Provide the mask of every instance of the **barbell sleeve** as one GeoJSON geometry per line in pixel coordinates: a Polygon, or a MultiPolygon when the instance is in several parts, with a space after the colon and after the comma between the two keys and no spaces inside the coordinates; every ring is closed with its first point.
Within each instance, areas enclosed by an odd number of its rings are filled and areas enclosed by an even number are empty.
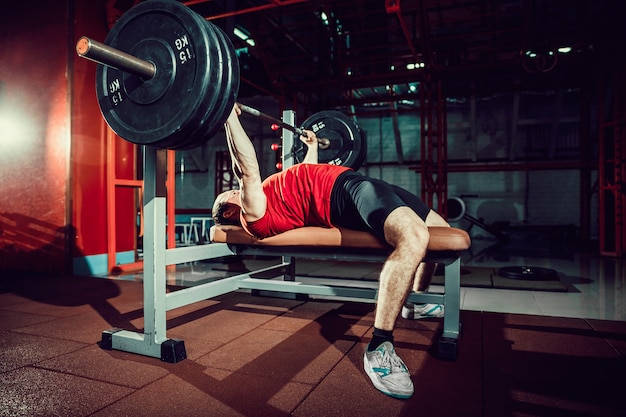
{"type": "MultiPolygon", "coordinates": [[[[262,118],[271,122],[281,127],[299,135],[303,136],[307,136],[304,130],[286,123],[279,119],[275,118],[249,106],[240,103],[236,103],[241,110],[241,111],[252,115],[258,117],[262,118]]],[[[317,138],[320,145],[320,148],[325,149],[329,147],[330,143],[329,139],[325,138],[317,138]]]]}
{"type": "Polygon", "coordinates": [[[150,79],[156,74],[156,67],[152,62],[146,61],[107,45],[93,40],[83,35],[78,41],[76,46],[76,50],[79,56],[91,60],[100,64],[115,68],[131,74],[136,75],[143,79],[150,79]]]}

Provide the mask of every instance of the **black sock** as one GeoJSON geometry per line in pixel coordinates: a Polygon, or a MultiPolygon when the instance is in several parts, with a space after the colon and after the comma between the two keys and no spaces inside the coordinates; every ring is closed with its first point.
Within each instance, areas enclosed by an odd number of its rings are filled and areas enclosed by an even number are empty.
{"type": "Polygon", "coordinates": [[[394,338],[393,337],[393,331],[388,331],[379,329],[375,327],[373,333],[372,339],[369,344],[367,350],[372,351],[376,349],[381,344],[386,341],[389,341],[393,343],[394,338]]]}

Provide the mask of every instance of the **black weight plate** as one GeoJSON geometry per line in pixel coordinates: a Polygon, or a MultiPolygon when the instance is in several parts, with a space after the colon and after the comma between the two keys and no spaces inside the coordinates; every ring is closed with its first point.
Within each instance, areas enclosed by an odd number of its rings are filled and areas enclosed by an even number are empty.
{"type": "MultiPolygon", "coordinates": [[[[318,162],[346,166],[357,170],[364,160],[366,152],[366,144],[363,140],[358,127],[354,121],[344,114],[338,111],[332,110],[316,113],[307,118],[302,125],[302,128],[315,132],[318,138],[324,138],[329,139],[330,143],[329,147],[325,149],[320,148],[318,155],[318,162]]],[[[292,150],[296,162],[300,162],[304,159],[306,152],[306,148],[298,138],[294,138],[294,144],[292,150]]]]}
{"type": "Polygon", "coordinates": [[[194,129],[193,120],[208,90],[209,82],[216,74],[216,68],[207,58],[211,46],[204,35],[204,28],[195,17],[195,12],[178,2],[165,0],[152,0],[143,2],[132,8],[119,19],[105,39],[106,44],[142,59],[155,63],[157,69],[154,77],[149,80],[142,80],[138,77],[113,68],[98,65],[96,84],[98,100],[104,118],[115,133],[133,143],[158,147],[172,147],[189,136],[194,129]]]}
{"type": "Polygon", "coordinates": [[[221,129],[231,111],[236,99],[239,88],[239,63],[233,45],[222,30],[217,26],[205,20],[207,27],[207,31],[215,33],[216,39],[216,58],[221,69],[221,84],[214,82],[214,95],[218,95],[219,99],[207,112],[199,117],[197,130],[193,134],[193,141],[190,145],[190,147],[200,146],[215,136],[217,132],[221,129]]]}
{"type": "Polygon", "coordinates": [[[529,266],[512,266],[508,267],[503,267],[498,269],[498,275],[502,276],[502,277],[520,280],[539,281],[552,281],[559,280],[558,274],[555,270],[541,267],[529,266]]]}
{"type": "Polygon", "coordinates": [[[227,36],[219,27],[215,26],[214,28],[222,44],[222,50],[225,52],[224,57],[224,67],[225,67],[222,99],[220,108],[216,106],[214,114],[212,115],[213,125],[211,129],[206,129],[204,133],[204,137],[209,139],[215,135],[222,127],[231,112],[236,100],[238,94],[240,82],[240,77],[239,64],[235,49],[230,40],[227,36]]]}
{"type": "Polygon", "coordinates": [[[199,15],[193,14],[199,26],[203,27],[203,34],[207,44],[211,46],[206,50],[207,58],[215,72],[206,74],[207,82],[207,89],[200,106],[199,105],[191,120],[193,127],[192,131],[182,140],[177,142],[172,149],[191,149],[196,147],[203,143],[202,138],[202,132],[206,127],[205,121],[208,115],[212,113],[215,107],[219,106],[222,99],[223,90],[224,70],[221,47],[219,38],[216,34],[211,25],[207,25],[207,21],[199,15]]]}
{"type": "Polygon", "coordinates": [[[183,139],[168,147],[172,149],[189,149],[194,148],[202,144],[206,141],[204,132],[208,129],[212,129],[213,116],[216,112],[216,109],[221,108],[225,99],[226,92],[225,83],[229,78],[225,64],[225,58],[226,52],[223,50],[221,37],[220,37],[216,26],[207,21],[198,14],[194,14],[197,24],[204,29],[202,34],[205,42],[208,47],[206,51],[207,59],[215,71],[206,74],[207,88],[204,97],[190,121],[193,130],[183,139]]]}

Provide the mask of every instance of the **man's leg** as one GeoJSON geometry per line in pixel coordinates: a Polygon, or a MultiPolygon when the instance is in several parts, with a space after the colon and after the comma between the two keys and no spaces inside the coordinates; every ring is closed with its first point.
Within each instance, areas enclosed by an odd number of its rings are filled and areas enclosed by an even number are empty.
{"type": "Polygon", "coordinates": [[[419,264],[425,255],[429,237],[427,226],[409,207],[397,207],[387,218],[384,225],[386,241],[395,248],[384,264],[380,275],[379,292],[374,327],[384,330],[393,330],[397,318],[400,312],[403,303],[411,289],[419,264]]]}
{"type": "MultiPolygon", "coordinates": [[[[444,316],[444,308],[442,305],[429,303],[421,304],[415,304],[406,302],[402,310],[402,317],[406,319],[439,318],[444,316]]],[[[434,263],[420,263],[417,270],[412,290],[417,293],[422,293],[427,291],[429,287],[437,265],[434,263]]],[[[426,218],[425,222],[427,226],[446,227],[450,227],[446,220],[435,211],[431,210],[426,218]]]]}
{"type": "Polygon", "coordinates": [[[384,224],[385,239],[395,248],[384,264],[380,276],[379,290],[374,325],[374,336],[364,356],[364,368],[377,389],[388,395],[400,398],[408,398],[412,396],[414,389],[407,367],[397,355],[393,347],[393,338],[392,334],[396,321],[413,282],[419,264],[425,255],[429,237],[428,230],[425,223],[409,207],[398,207],[389,214],[384,224]]]}

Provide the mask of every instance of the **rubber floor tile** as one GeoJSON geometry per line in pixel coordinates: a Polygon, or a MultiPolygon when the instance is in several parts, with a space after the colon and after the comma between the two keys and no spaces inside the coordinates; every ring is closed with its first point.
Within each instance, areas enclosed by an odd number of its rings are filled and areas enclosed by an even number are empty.
{"type": "MultiPolygon", "coordinates": [[[[287,317],[293,319],[300,319],[308,322],[317,318],[329,312],[341,307],[344,304],[340,302],[325,302],[309,301],[296,306],[295,306],[282,314],[280,317],[287,317]]],[[[298,326],[295,330],[299,330],[298,326]]],[[[263,325],[268,326],[269,324],[263,325]]]]}
{"type": "Polygon", "coordinates": [[[0,310],[0,331],[7,330],[29,326],[35,324],[37,324],[56,319],[56,317],[43,315],[9,311],[4,311],[0,310]]]}
{"type": "Polygon", "coordinates": [[[13,276],[0,282],[0,290],[19,295],[31,300],[40,300],[72,295],[81,293],[90,290],[97,290],[101,291],[106,287],[112,284],[105,280],[88,277],[60,276],[50,275],[21,275],[17,273],[13,276]]]}
{"type": "Polygon", "coordinates": [[[366,343],[355,346],[348,354],[313,391],[301,405],[294,411],[293,416],[303,417],[310,416],[358,416],[362,417],[389,416],[408,416],[423,415],[476,417],[481,415],[480,372],[475,372],[470,381],[464,377],[470,372],[463,372],[463,378],[456,374],[462,370],[452,362],[438,360],[427,352],[401,348],[396,348],[397,353],[405,362],[410,371],[415,388],[415,393],[412,398],[405,400],[396,399],[381,393],[372,384],[363,369],[363,353],[366,348],[366,343]],[[433,372],[441,372],[440,378],[432,378],[433,372]]]}
{"type": "Polygon", "coordinates": [[[595,332],[586,320],[578,319],[501,314],[485,314],[485,353],[484,382],[486,407],[485,416],[516,415],[558,415],[569,410],[582,410],[589,415],[623,415],[623,391],[614,381],[622,379],[626,369],[626,362],[606,341],[602,332],[595,332]]]}
{"type": "Polygon", "coordinates": [[[134,388],[140,388],[166,376],[169,372],[157,358],[148,358],[125,352],[104,350],[95,344],[81,350],[40,362],[36,365],[42,368],[83,377],[91,379],[134,388]]]}
{"type": "Polygon", "coordinates": [[[245,410],[246,415],[257,416],[275,416],[288,415],[303,401],[313,388],[310,384],[280,381],[274,378],[260,377],[238,372],[225,371],[212,368],[205,368],[204,374],[208,377],[203,380],[203,385],[210,391],[212,395],[229,404],[237,404],[238,409],[245,410]]]}
{"type": "Polygon", "coordinates": [[[301,370],[293,376],[292,381],[296,382],[300,382],[308,384],[319,384],[326,376],[344,357],[349,349],[353,347],[355,343],[351,341],[337,341],[323,350],[318,352],[316,357],[308,363],[305,362],[300,365],[301,370]]]}
{"type": "Polygon", "coordinates": [[[132,393],[132,389],[42,369],[26,367],[11,372],[0,374],[0,415],[13,417],[54,416],[86,416],[132,393]]]}
{"type": "Polygon", "coordinates": [[[20,295],[12,293],[0,293],[0,309],[10,309],[11,306],[22,303],[32,301],[30,298],[20,295]]]}
{"type": "Polygon", "coordinates": [[[600,337],[604,337],[607,342],[611,346],[624,358],[626,358],[626,322],[621,321],[588,320],[588,321],[600,337]]]}
{"type": "Polygon", "coordinates": [[[51,298],[40,300],[30,300],[20,303],[13,304],[10,306],[4,307],[3,310],[9,310],[11,311],[60,317],[69,317],[91,311],[94,309],[88,303],[83,300],[79,300],[74,296],[69,297],[51,298]]]}
{"type": "Polygon", "coordinates": [[[13,331],[30,334],[53,337],[59,339],[72,340],[89,344],[96,343],[101,340],[101,334],[103,330],[109,329],[113,326],[102,318],[100,314],[93,311],[83,314],[59,319],[16,329],[13,331]]]}
{"type": "Polygon", "coordinates": [[[40,361],[60,355],[78,350],[86,346],[85,344],[73,341],[55,339],[47,337],[3,331],[0,334],[0,372],[5,372],[36,363],[40,361]]]}
{"type": "Polygon", "coordinates": [[[351,336],[344,338],[342,336],[329,339],[318,333],[304,332],[290,333],[261,329],[257,329],[245,335],[199,359],[198,362],[205,365],[252,375],[264,376],[283,381],[295,381],[309,383],[317,383],[331,370],[342,357],[358,340],[351,336]],[[237,356],[231,353],[238,352],[237,356]]]}
{"type": "Polygon", "coordinates": [[[177,375],[170,375],[94,414],[93,417],[120,416],[146,417],[163,416],[244,416],[248,417],[287,416],[289,412],[306,394],[311,388],[293,384],[289,387],[271,380],[257,379],[247,376],[235,374],[222,381],[213,380],[203,372],[205,369],[190,362],[180,367],[177,375]]]}
{"type": "Polygon", "coordinates": [[[133,282],[102,280],[110,283],[104,290],[100,289],[90,290],[83,293],[84,300],[92,306],[95,310],[109,311],[109,310],[118,314],[126,314],[138,310],[142,310],[143,306],[143,285],[139,282],[133,282]]]}
{"type": "Polygon", "coordinates": [[[186,355],[186,359],[194,361],[223,346],[223,343],[216,341],[199,338],[186,334],[182,337],[174,332],[168,332],[168,337],[173,339],[182,340],[184,344],[186,355]]]}
{"type": "Polygon", "coordinates": [[[223,343],[226,343],[245,334],[275,317],[274,315],[263,313],[255,313],[225,310],[221,309],[180,325],[171,328],[168,332],[168,337],[175,337],[184,339],[186,335],[192,335],[197,339],[223,343]]]}
{"type": "Polygon", "coordinates": [[[310,301],[297,307],[262,325],[262,328],[291,332],[302,331],[318,334],[327,334],[334,333],[338,335],[345,334],[363,335],[373,322],[372,305],[353,303],[342,303],[326,301],[310,301]]]}
{"type": "Polygon", "coordinates": [[[405,401],[397,400],[382,394],[374,388],[363,370],[363,350],[366,345],[357,345],[348,357],[344,358],[295,410],[291,415],[300,417],[311,416],[343,417],[348,416],[371,417],[378,416],[398,416],[405,405],[405,401]]]}
{"type": "MultiPolygon", "coordinates": [[[[250,332],[244,337],[240,337],[226,344],[195,361],[202,366],[208,366],[230,371],[240,371],[254,362],[257,358],[262,357],[270,352],[278,345],[291,336],[291,333],[259,329],[250,332]],[[232,353],[237,351],[237,355],[232,353]]],[[[270,373],[273,369],[265,369],[270,373]]]]}

